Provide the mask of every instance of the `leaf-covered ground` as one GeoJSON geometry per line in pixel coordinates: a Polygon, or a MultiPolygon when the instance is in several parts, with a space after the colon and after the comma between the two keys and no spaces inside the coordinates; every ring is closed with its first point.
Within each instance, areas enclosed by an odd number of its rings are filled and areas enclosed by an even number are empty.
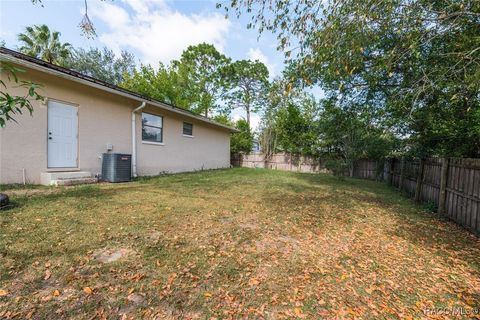
{"type": "Polygon", "coordinates": [[[0,318],[68,319],[140,318],[173,319],[303,318],[307,319],[356,318],[369,319],[446,318],[472,318],[480,307],[480,240],[454,224],[434,216],[383,184],[361,180],[341,180],[328,176],[238,168],[234,169],[151,178],[126,184],[104,184],[64,188],[6,189],[17,206],[0,214],[0,318]]]}

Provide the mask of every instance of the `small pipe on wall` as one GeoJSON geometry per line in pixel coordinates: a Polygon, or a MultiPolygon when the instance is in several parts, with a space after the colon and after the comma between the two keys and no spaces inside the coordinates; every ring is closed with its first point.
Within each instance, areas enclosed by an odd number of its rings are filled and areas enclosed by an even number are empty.
{"type": "Polygon", "coordinates": [[[135,114],[146,106],[146,102],[142,102],[140,106],[136,108],[132,111],[132,115],[131,119],[132,123],[131,128],[132,126],[132,175],[133,177],[137,177],[137,162],[136,141],[136,118],[135,114]]]}

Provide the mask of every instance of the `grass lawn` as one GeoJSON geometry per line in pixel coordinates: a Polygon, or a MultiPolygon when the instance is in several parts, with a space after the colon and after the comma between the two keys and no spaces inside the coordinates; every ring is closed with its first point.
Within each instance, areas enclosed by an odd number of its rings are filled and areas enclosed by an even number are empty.
{"type": "Polygon", "coordinates": [[[0,213],[0,318],[71,319],[133,318],[179,319],[266,318],[364,318],[369,319],[442,318],[446,315],[423,314],[425,309],[448,308],[467,313],[458,318],[472,318],[474,308],[480,308],[480,240],[454,224],[436,217],[381,183],[351,179],[340,180],[330,176],[239,168],[143,179],[127,184],[106,184],[61,188],[7,189],[17,207],[0,213]]]}

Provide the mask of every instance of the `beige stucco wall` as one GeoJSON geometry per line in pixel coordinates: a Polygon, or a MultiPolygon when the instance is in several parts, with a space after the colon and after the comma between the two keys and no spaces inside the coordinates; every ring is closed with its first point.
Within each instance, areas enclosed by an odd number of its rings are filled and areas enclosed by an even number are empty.
{"type": "MultiPolygon", "coordinates": [[[[149,113],[156,114],[163,116],[163,145],[143,143],[138,139],[139,143],[137,147],[137,170],[139,175],[157,175],[164,172],[178,172],[220,168],[224,168],[230,166],[230,135],[225,131],[216,130],[211,127],[203,125],[201,122],[183,118],[173,113],[162,111],[158,108],[148,106],[143,110],[149,113]],[[182,135],[183,125],[183,120],[193,124],[193,137],[187,137],[182,135]]],[[[141,116],[137,114],[137,137],[141,137],[141,116]]]]}
{"type": "MultiPolygon", "coordinates": [[[[106,151],[107,144],[113,144],[113,152],[132,153],[131,129],[131,111],[139,106],[140,102],[58,77],[22,67],[27,72],[21,75],[22,80],[30,80],[43,85],[41,92],[47,98],[65,102],[78,106],[78,171],[90,171],[93,175],[101,172],[101,154],[106,151]]],[[[230,133],[226,130],[204,122],[190,119],[184,116],[147,104],[146,110],[151,113],[162,115],[164,119],[164,145],[153,145],[141,143],[141,114],[136,115],[137,145],[137,170],[139,175],[154,175],[164,172],[177,172],[229,167],[230,133]],[[194,137],[190,138],[182,136],[182,126],[184,120],[194,124],[194,137]]],[[[47,167],[47,105],[35,101],[33,117],[26,113],[15,117],[18,123],[9,122],[5,128],[0,129],[0,184],[11,183],[21,183],[23,179],[22,172],[25,168],[27,183],[40,183],[40,173],[51,171],[47,167]]],[[[25,94],[24,89],[9,86],[8,91],[13,94],[25,94]]],[[[2,80],[9,83],[2,73],[2,80]]]]}

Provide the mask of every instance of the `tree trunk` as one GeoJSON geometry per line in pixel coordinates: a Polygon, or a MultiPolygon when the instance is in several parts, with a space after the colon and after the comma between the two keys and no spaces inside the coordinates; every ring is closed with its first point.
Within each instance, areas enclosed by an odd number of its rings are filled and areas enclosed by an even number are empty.
{"type": "Polygon", "coordinates": [[[250,122],[250,108],[248,105],[246,108],[247,122],[249,129],[251,129],[250,122]]]}

